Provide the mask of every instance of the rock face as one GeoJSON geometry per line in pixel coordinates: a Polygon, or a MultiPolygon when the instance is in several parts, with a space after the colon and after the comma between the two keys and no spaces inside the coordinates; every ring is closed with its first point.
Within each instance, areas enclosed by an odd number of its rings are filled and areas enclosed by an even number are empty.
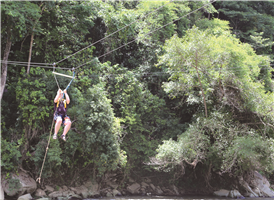
{"type": "Polygon", "coordinates": [[[267,180],[266,178],[256,171],[254,171],[253,178],[250,184],[250,185],[241,178],[240,180],[240,184],[246,189],[247,193],[245,196],[252,197],[274,197],[274,191],[270,189],[270,184],[267,180]]]}
{"type": "Polygon", "coordinates": [[[256,171],[254,173],[254,180],[252,182],[253,187],[258,189],[262,196],[267,197],[274,197],[274,193],[270,188],[270,184],[266,178],[256,171]]]}
{"type": "Polygon", "coordinates": [[[21,195],[25,193],[29,193],[31,194],[36,191],[37,187],[37,185],[34,179],[24,172],[21,171],[17,174],[13,174],[11,175],[11,179],[7,179],[3,178],[2,179],[1,181],[4,192],[9,196],[21,195]]]}
{"type": "MultiPolygon", "coordinates": [[[[242,178],[244,177],[239,177],[239,183],[246,191],[247,192],[243,195],[246,197],[274,197],[274,191],[270,189],[270,184],[267,180],[266,178],[256,171],[255,171],[253,175],[253,177],[249,184],[242,178]]],[[[230,190],[232,191],[222,189],[214,192],[214,195],[222,197],[241,198],[243,198],[243,196],[239,191],[235,190],[230,190]]]]}
{"type": "Polygon", "coordinates": [[[139,189],[141,188],[140,184],[136,183],[133,184],[127,187],[127,191],[131,193],[132,194],[138,194],[139,193],[139,189]]]}

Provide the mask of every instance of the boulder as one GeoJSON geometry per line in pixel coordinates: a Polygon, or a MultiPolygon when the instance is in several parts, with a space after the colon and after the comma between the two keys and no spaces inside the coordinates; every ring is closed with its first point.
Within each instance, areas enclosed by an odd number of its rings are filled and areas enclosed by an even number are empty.
{"type": "Polygon", "coordinates": [[[63,197],[67,197],[75,195],[75,193],[73,191],[69,190],[64,191],[63,189],[62,195],[63,197]]]}
{"type": "Polygon", "coordinates": [[[2,187],[2,184],[0,184],[0,200],[4,200],[4,191],[2,187]]]}
{"type": "Polygon", "coordinates": [[[50,198],[46,198],[45,197],[36,199],[37,200],[52,200],[50,198]]]}
{"type": "Polygon", "coordinates": [[[46,196],[46,195],[45,191],[39,188],[35,191],[35,196],[38,197],[42,197],[46,196]]]}
{"type": "Polygon", "coordinates": [[[224,197],[228,197],[230,191],[228,190],[223,189],[216,191],[213,193],[215,196],[224,197]]]}
{"type": "Polygon", "coordinates": [[[109,180],[106,184],[111,187],[111,188],[116,189],[118,188],[118,184],[114,182],[110,181],[109,180]]]}
{"type": "Polygon", "coordinates": [[[178,197],[180,194],[178,188],[174,185],[172,185],[171,188],[175,193],[178,197]]]}
{"type": "Polygon", "coordinates": [[[133,184],[127,187],[127,191],[131,193],[132,194],[138,194],[138,192],[140,188],[140,184],[136,183],[133,184]]]}
{"type": "Polygon", "coordinates": [[[65,191],[69,190],[68,189],[68,187],[66,186],[62,186],[62,190],[65,191]]]}
{"type": "Polygon", "coordinates": [[[107,191],[106,196],[107,197],[112,197],[113,195],[111,192],[107,191]]]}
{"type": "Polygon", "coordinates": [[[259,189],[260,193],[265,197],[274,197],[274,191],[270,189],[270,184],[266,178],[256,171],[254,173],[254,180],[253,178],[252,183],[253,187],[259,189]]]}
{"type": "Polygon", "coordinates": [[[246,181],[244,181],[242,177],[239,177],[239,181],[240,185],[242,185],[248,193],[247,192],[246,196],[253,197],[258,197],[258,194],[251,189],[251,188],[246,181]]]}
{"type": "Polygon", "coordinates": [[[54,192],[54,188],[48,185],[45,186],[46,189],[43,191],[47,192],[48,190],[49,193],[54,192]]]}
{"type": "Polygon", "coordinates": [[[149,184],[153,191],[157,190],[156,189],[156,187],[151,183],[149,184]]]}
{"type": "Polygon", "coordinates": [[[117,196],[122,196],[121,192],[115,189],[112,191],[112,193],[114,197],[117,196]]]}
{"type": "Polygon", "coordinates": [[[32,197],[29,193],[27,194],[26,194],[22,196],[19,197],[18,200],[31,200],[32,198],[32,197]]]}
{"type": "Polygon", "coordinates": [[[29,193],[31,194],[36,191],[37,187],[36,181],[32,178],[26,173],[20,170],[18,174],[16,173],[11,174],[11,178],[10,179],[6,179],[5,176],[2,176],[2,180],[1,181],[4,192],[9,196],[13,196],[17,195],[19,196],[25,193],[29,193]]]}
{"type": "Polygon", "coordinates": [[[83,185],[82,186],[74,188],[70,187],[72,188],[69,188],[77,194],[80,195],[84,198],[87,198],[89,194],[89,192],[87,188],[83,185]]]}
{"type": "Polygon", "coordinates": [[[156,194],[159,195],[163,195],[164,192],[162,190],[158,185],[155,189],[156,194]]]}
{"type": "Polygon", "coordinates": [[[98,191],[99,187],[99,186],[97,182],[95,181],[89,181],[84,184],[84,185],[88,190],[88,194],[89,192],[88,196],[100,196],[99,189],[98,191]]]}
{"type": "Polygon", "coordinates": [[[149,183],[153,182],[150,180],[152,179],[147,178],[144,178],[144,182],[149,183]]]}
{"type": "Polygon", "coordinates": [[[141,182],[141,186],[145,188],[148,187],[150,186],[146,183],[144,182],[141,182]]]}
{"type": "Polygon", "coordinates": [[[63,195],[62,191],[55,191],[51,193],[48,195],[48,196],[52,198],[62,197],[63,195]]]}
{"type": "Polygon", "coordinates": [[[228,196],[232,198],[243,198],[243,197],[238,190],[232,190],[230,191],[228,196]]]}

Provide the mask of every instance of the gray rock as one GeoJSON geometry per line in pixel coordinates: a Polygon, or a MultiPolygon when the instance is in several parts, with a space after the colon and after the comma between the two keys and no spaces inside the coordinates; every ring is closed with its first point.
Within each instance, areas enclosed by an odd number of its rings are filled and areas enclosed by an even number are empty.
{"type": "Polygon", "coordinates": [[[152,179],[147,178],[144,178],[144,182],[149,183],[153,182],[150,180],[152,179]]]}
{"type": "Polygon", "coordinates": [[[48,196],[52,198],[62,197],[63,195],[62,191],[55,191],[51,193],[48,195],[48,196]]]}
{"type": "Polygon", "coordinates": [[[95,181],[89,181],[84,184],[84,185],[88,190],[88,196],[96,196],[100,195],[100,193],[98,189],[99,189],[99,186],[97,182],[95,181]]]}
{"type": "Polygon", "coordinates": [[[257,188],[258,188],[263,196],[266,197],[274,197],[274,191],[270,189],[270,184],[266,178],[256,171],[254,173],[254,180],[252,181],[256,189],[257,188]]]}
{"type": "Polygon", "coordinates": [[[258,197],[258,194],[257,193],[253,191],[246,181],[243,180],[243,177],[239,177],[239,181],[240,185],[242,185],[248,193],[249,195],[247,196],[254,197],[258,197]]]}
{"type": "Polygon", "coordinates": [[[18,200],[31,200],[32,198],[31,194],[27,193],[29,194],[25,194],[25,195],[19,197],[18,200]]]}
{"type": "Polygon", "coordinates": [[[172,185],[171,188],[175,193],[177,196],[180,195],[180,194],[177,187],[174,185],[172,185]]]}
{"type": "Polygon", "coordinates": [[[109,180],[106,184],[111,187],[111,188],[116,189],[118,188],[118,184],[114,182],[110,181],[109,180]]]}
{"type": "Polygon", "coordinates": [[[74,188],[75,189],[74,191],[71,187],[71,190],[75,192],[76,194],[80,195],[84,198],[87,198],[89,194],[88,190],[83,184],[82,186],[74,188]]]}
{"type": "Polygon", "coordinates": [[[151,183],[149,184],[153,191],[157,190],[156,189],[156,187],[151,183]]]}
{"type": "Polygon", "coordinates": [[[140,188],[140,184],[136,183],[133,184],[127,187],[127,191],[131,193],[132,194],[138,194],[138,192],[140,188]]]}
{"type": "Polygon", "coordinates": [[[145,188],[150,186],[146,183],[144,182],[143,182],[141,184],[142,188],[143,186],[145,188]]]}
{"type": "Polygon", "coordinates": [[[215,196],[224,197],[228,197],[230,191],[223,189],[216,191],[213,193],[215,196]]]}
{"type": "Polygon", "coordinates": [[[228,196],[232,198],[243,198],[243,194],[242,196],[238,190],[232,190],[230,191],[228,196]]]}
{"type": "Polygon", "coordinates": [[[65,191],[63,191],[62,194],[65,198],[66,197],[73,196],[75,193],[73,191],[69,190],[65,191]]]}
{"type": "Polygon", "coordinates": [[[42,197],[44,198],[35,199],[38,200],[52,200],[50,198],[42,197]]]}
{"type": "Polygon", "coordinates": [[[121,196],[122,195],[121,192],[115,189],[112,191],[112,193],[114,197],[117,196],[121,196]]]}
{"type": "Polygon", "coordinates": [[[64,186],[62,187],[63,191],[67,191],[68,189],[68,187],[66,186],[64,186]]]}
{"type": "Polygon", "coordinates": [[[134,183],[135,181],[130,177],[129,176],[129,181],[130,183],[134,183]]]}
{"type": "Polygon", "coordinates": [[[164,193],[160,187],[158,185],[155,189],[156,194],[158,195],[162,195],[164,193]]]}
{"type": "Polygon", "coordinates": [[[43,190],[39,188],[35,191],[35,196],[38,197],[42,197],[47,196],[44,190],[43,190]]]}
{"type": "Polygon", "coordinates": [[[36,191],[37,187],[36,181],[23,171],[19,171],[18,175],[17,173],[15,173],[11,174],[11,178],[9,179],[5,179],[5,174],[2,178],[1,182],[4,192],[9,196],[21,195],[25,193],[29,193],[31,194],[36,191]],[[19,183],[13,188],[9,188],[10,186],[9,182],[19,183]]]}
{"type": "Polygon", "coordinates": [[[49,193],[54,192],[54,188],[48,185],[45,186],[46,189],[44,190],[45,192],[48,191],[49,193]]]}

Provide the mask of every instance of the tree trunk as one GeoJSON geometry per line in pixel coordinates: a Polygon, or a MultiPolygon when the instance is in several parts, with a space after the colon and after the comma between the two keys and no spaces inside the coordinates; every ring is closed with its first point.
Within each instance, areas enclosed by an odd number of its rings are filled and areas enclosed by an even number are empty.
{"type": "Polygon", "coordinates": [[[2,67],[1,80],[1,88],[0,99],[2,99],[5,87],[7,75],[7,65],[8,57],[10,52],[11,46],[11,31],[9,27],[7,30],[7,41],[6,46],[4,52],[2,67]]]}
{"type": "Polygon", "coordinates": [[[29,74],[30,68],[31,56],[32,52],[33,40],[34,36],[34,32],[32,32],[31,37],[30,47],[29,52],[28,65],[27,70],[27,74],[29,74]]]}

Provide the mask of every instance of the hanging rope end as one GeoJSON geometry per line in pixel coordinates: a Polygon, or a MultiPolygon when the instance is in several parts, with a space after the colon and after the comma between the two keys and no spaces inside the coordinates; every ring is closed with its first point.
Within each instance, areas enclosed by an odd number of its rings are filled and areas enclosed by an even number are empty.
{"type": "Polygon", "coordinates": [[[40,177],[36,179],[36,182],[39,182],[40,185],[41,178],[40,177]]]}

